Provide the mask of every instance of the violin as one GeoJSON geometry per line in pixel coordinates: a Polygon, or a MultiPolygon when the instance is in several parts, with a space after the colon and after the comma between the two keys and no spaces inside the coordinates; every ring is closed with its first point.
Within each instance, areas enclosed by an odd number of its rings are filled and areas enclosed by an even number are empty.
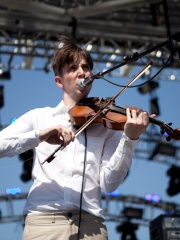
{"type": "MultiPolygon", "coordinates": [[[[82,132],[88,126],[93,123],[100,123],[109,128],[116,130],[121,130],[123,129],[127,119],[126,114],[126,108],[115,105],[115,99],[122,93],[132,84],[148,69],[152,66],[153,62],[151,60],[132,80],[114,96],[111,98],[102,99],[101,101],[98,97],[88,99],[88,98],[81,101],[74,107],[69,110],[70,120],[73,125],[79,127],[75,133],[75,137],[82,132]]],[[[160,126],[162,135],[166,132],[168,134],[167,141],[170,141],[172,138],[176,140],[180,140],[180,129],[176,129],[174,130],[170,127],[171,123],[165,125],[162,121],[156,120],[158,119],[149,118],[150,122],[160,126]]],[[[63,144],[60,146],[41,163],[42,165],[46,162],[50,163],[55,157],[56,152],[63,149],[63,144]]],[[[139,109],[132,107],[134,108],[128,107],[131,109],[139,109]]]]}
{"type": "MultiPolygon", "coordinates": [[[[91,122],[94,123],[98,123],[103,124],[105,128],[106,127],[115,130],[123,130],[125,124],[127,120],[126,113],[126,109],[127,107],[122,107],[117,105],[116,106],[114,100],[111,104],[104,108],[104,105],[108,102],[110,98],[104,98],[100,99],[97,97],[94,97],[90,98],[86,98],[77,103],[77,105],[70,109],[68,113],[69,113],[70,117],[70,122],[76,127],[78,127],[85,124],[90,119],[94,116],[95,116],[97,112],[103,109],[103,111],[91,122]]],[[[150,124],[151,123],[159,126],[161,130],[161,134],[167,133],[169,135],[165,138],[170,142],[171,138],[175,140],[180,140],[180,130],[179,128],[174,130],[170,127],[172,123],[165,124],[165,123],[157,119],[149,117],[150,124]]],[[[131,111],[133,109],[137,110],[140,108],[134,107],[128,107],[131,111]]]]}

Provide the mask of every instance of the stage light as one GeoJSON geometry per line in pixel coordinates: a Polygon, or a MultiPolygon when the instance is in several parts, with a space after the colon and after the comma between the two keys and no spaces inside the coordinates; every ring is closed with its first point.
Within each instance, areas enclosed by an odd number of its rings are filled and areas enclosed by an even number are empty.
{"type": "Polygon", "coordinates": [[[146,84],[138,88],[138,91],[142,94],[150,93],[151,92],[157,88],[159,87],[159,86],[158,82],[152,81],[151,81],[146,84]]]}
{"type": "Polygon", "coordinates": [[[108,196],[120,196],[120,191],[121,190],[117,189],[116,190],[110,193],[106,193],[103,195],[108,196]]]}
{"type": "Polygon", "coordinates": [[[2,71],[1,69],[0,74],[0,80],[10,80],[11,79],[11,75],[9,70],[7,71],[2,71]]]}
{"type": "Polygon", "coordinates": [[[153,202],[160,202],[161,199],[160,196],[153,194],[147,193],[149,194],[146,194],[144,198],[146,201],[153,202]]]}
{"type": "Polygon", "coordinates": [[[86,48],[87,51],[91,51],[91,50],[93,46],[92,44],[88,44],[86,48]]]}
{"type": "Polygon", "coordinates": [[[128,219],[127,221],[123,222],[123,224],[118,226],[116,229],[118,233],[122,233],[122,235],[121,240],[137,240],[135,232],[138,228],[138,225],[130,222],[128,219]]]}
{"type": "Polygon", "coordinates": [[[6,188],[5,192],[7,196],[8,195],[16,195],[22,193],[22,192],[21,188],[17,187],[18,188],[6,188]]]}
{"type": "Polygon", "coordinates": [[[160,57],[159,58],[162,56],[162,51],[158,50],[156,53],[156,57],[160,57]]]}
{"type": "Polygon", "coordinates": [[[0,86],[0,107],[1,109],[4,105],[4,87],[2,86],[0,86]]]}
{"type": "Polygon", "coordinates": [[[17,119],[18,118],[13,118],[10,120],[10,124],[14,123],[17,119]]]}
{"type": "Polygon", "coordinates": [[[174,81],[176,77],[173,73],[171,76],[170,74],[170,80],[174,81]]]}
{"type": "Polygon", "coordinates": [[[139,208],[127,207],[125,207],[123,211],[123,212],[126,218],[127,217],[129,219],[135,218],[138,219],[142,219],[143,213],[143,209],[139,208]]]}
{"type": "Polygon", "coordinates": [[[123,213],[127,220],[122,223],[122,225],[119,225],[116,230],[118,231],[116,232],[122,233],[122,235],[121,240],[137,240],[135,232],[138,228],[138,224],[131,223],[130,220],[131,219],[133,218],[138,219],[142,219],[143,215],[143,209],[139,208],[127,207],[125,207],[122,213],[123,213]]]}
{"type": "Polygon", "coordinates": [[[180,167],[173,165],[172,165],[170,169],[167,172],[167,174],[170,178],[169,185],[167,189],[167,192],[169,196],[173,196],[179,194],[180,192],[180,167]]]}
{"type": "Polygon", "coordinates": [[[150,110],[151,114],[156,114],[156,116],[160,115],[160,109],[158,103],[158,98],[156,97],[150,100],[150,110]]]}
{"type": "Polygon", "coordinates": [[[29,150],[20,154],[19,157],[20,160],[23,161],[23,172],[20,176],[21,180],[24,182],[29,182],[27,181],[31,180],[32,176],[32,170],[33,162],[33,158],[34,154],[32,149],[29,150]]]}
{"type": "Polygon", "coordinates": [[[150,157],[149,156],[149,160],[155,159],[153,158],[158,154],[159,154],[175,157],[176,155],[176,151],[177,151],[176,147],[168,143],[162,142],[161,142],[157,144],[150,157]]]}

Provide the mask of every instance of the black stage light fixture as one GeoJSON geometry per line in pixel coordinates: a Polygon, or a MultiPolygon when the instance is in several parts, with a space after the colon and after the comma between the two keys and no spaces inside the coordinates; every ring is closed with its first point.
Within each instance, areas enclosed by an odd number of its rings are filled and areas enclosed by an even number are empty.
{"type": "Polygon", "coordinates": [[[24,152],[19,155],[19,159],[23,162],[23,172],[20,176],[20,177],[23,182],[27,182],[32,179],[32,173],[33,159],[34,153],[32,149],[29,150],[24,152]]]}
{"type": "Polygon", "coordinates": [[[138,91],[142,94],[150,93],[151,92],[157,88],[159,87],[159,86],[158,82],[152,81],[151,81],[146,84],[138,88],[138,91]]]}
{"type": "Polygon", "coordinates": [[[158,98],[156,97],[150,100],[150,110],[151,114],[156,114],[156,116],[160,115],[160,110],[158,102],[158,98]]]}
{"type": "Polygon", "coordinates": [[[4,105],[4,86],[0,86],[0,107],[1,109],[4,105]]]}
{"type": "Polygon", "coordinates": [[[134,219],[132,218],[138,219],[142,219],[143,215],[143,209],[139,208],[127,207],[126,206],[122,212],[127,219],[127,220],[122,223],[122,225],[119,225],[116,230],[120,233],[122,234],[121,240],[137,240],[135,232],[138,228],[138,224],[133,224],[135,223],[130,222],[130,219],[134,219]]]}
{"type": "Polygon", "coordinates": [[[8,71],[4,71],[0,72],[0,80],[10,80],[11,79],[11,75],[9,69],[8,71]]]}
{"type": "Polygon", "coordinates": [[[179,194],[180,192],[180,167],[174,165],[173,164],[167,172],[167,174],[170,178],[169,185],[167,189],[167,193],[169,196],[173,196],[179,194]]]}
{"type": "Polygon", "coordinates": [[[121,224],[123,225],[120,225],[116,228],[117,232],[122,234],[121,240],[137,240],[135,232],[138,229],[138,225],[130,222],[129,220],[126,221],[121,224]]]}
{"type": "Polygon", "coordinates": [[[134,218],[138,219],[142,219],[143,213],[143,209],[139,208],[127,207],[125,207],[123,211],[124,215],[129,219],[134,218]]]}

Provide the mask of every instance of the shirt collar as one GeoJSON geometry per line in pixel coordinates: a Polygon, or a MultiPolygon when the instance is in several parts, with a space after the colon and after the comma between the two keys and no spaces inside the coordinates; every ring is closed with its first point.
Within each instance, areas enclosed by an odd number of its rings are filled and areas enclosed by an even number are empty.
{"type": "Polygon", "coordinates": [[[63,114],[68,113],[68,112],[70,108],[64,104],[63,99],[53,110],[53,116],[54,116],[58,114],[63,114]]]}

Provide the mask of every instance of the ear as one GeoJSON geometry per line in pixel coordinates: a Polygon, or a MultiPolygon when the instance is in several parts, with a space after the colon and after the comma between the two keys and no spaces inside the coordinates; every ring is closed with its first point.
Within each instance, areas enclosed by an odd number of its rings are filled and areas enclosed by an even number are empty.
{"type": "Polygon", "coordinates": [[[59,76],[55,76],[55,81],[58,87],[62,88],[63,90],[63,82],[61,77],[59,76]]]}

